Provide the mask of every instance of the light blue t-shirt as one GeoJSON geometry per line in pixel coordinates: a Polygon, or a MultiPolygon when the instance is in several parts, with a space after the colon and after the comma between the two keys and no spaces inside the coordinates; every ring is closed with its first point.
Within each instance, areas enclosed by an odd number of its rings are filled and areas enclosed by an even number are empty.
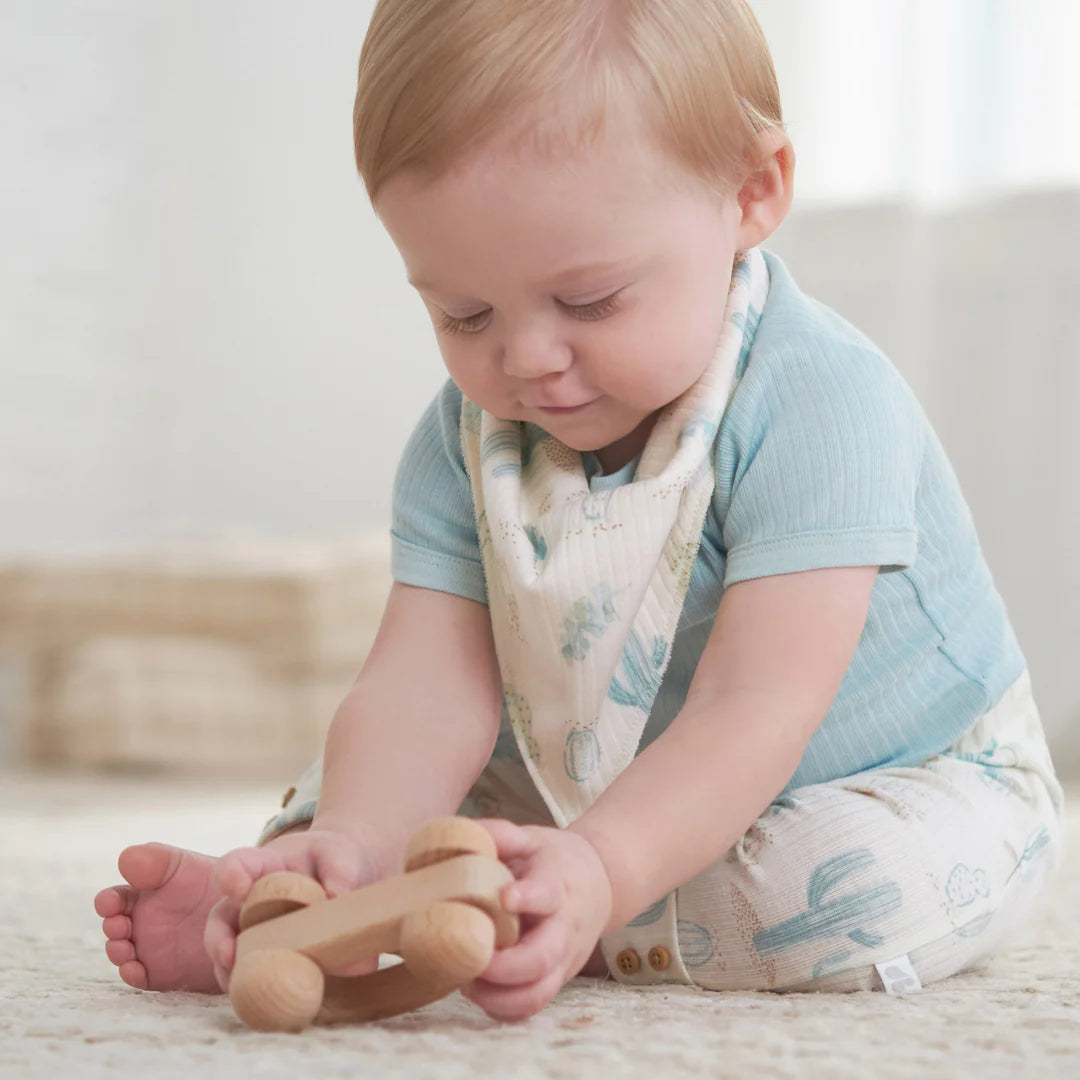
{"type": "MultiPolygon", "coordinates": [[[[662,734],[682,706],[726,586],[746,579],[826,567],[880,565],[865,627],[837,695],[784,791],[878,767],[916,764],[951,745],[1022,674],[1026,663],[981,552],[971,515],[944,451],[916,398],[894,366],[871,341],[830,309],[801,292],[778,257],[765,252],[772,287],[714,444],[716,485],[667,670],[643,734],[641,749],[662,734]]],[[[392,569],[395,580],[487,602],[471,494],[460,445],[461,391],[448,380],[411,435],[397,472],[393,496],[392,569]]],[[[603,475],[594,453],[582,455],[593,492],[632,481],[637,458],[615,474],[603,475]]],[[[505,710],[495,754],[519,757],[505,710]]]]}

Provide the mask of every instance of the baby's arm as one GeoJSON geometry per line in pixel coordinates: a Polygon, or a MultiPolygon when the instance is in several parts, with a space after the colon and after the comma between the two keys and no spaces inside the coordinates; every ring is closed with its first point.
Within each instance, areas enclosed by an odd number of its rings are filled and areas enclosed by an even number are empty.
{"type": "Polygon", "coordinates": [[[454,813],[491,756],[498,732],[503,697],[487,606],[444,592],[394,583],[374,645],[359,676],[334,717],[326,740],[321,797],[312,827],[360,835],[377,835],[385,839],[388,862],[396,868],[409,837],[430,817],[454,813]]]}
{"type": "Polygon", "coordinates": [[[608,870],[614,906],[603,932],[620,928],[660,897],[687,881],[719,857],[742,835],[793,775],[810,738],[832,704],[861,636],[878,570],[875,566],[826,569],[745,580],[727,588],[684,706],[667,730],[637,757],[587,812],[568,827],[590,841],[608,870]]]}
{"type": "Polygon", "coordinates": [[[454,813],[490,757],[498,733],[502,695],[487,606],[451,594],[394,583],[371,651],[356,681],[332,720],[324,752],[322,789],[312,826],[297,826],[260,848],[240,848],[220,858],[214,876],[223,895],[208,917],[204,940],[224,990],[234,958],[240,908],[256,879],[271,872],[288,869],[314,876],[335,895],[400,871],[406,840],[431,817],[454,813]]]}

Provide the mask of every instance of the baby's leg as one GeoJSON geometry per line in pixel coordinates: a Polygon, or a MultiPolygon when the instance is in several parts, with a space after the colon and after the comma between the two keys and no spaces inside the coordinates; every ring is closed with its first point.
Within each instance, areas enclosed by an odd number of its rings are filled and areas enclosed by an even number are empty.
{"type": "Polygon", "coordinates": [[[713,989],[831,990],[882,989],[884,982],[877,966],[901,979],[907,962],[924,985],[975,965],[1027,921],[1059,858],[1060,789],[1053,774],[1035,707],[1025,686],[1020,683],[946,753],[917,767],[875,770],[798,790],[777,799],[725,856],[603,942],[620,981],[638,983],[675,980],[713,989]]]}

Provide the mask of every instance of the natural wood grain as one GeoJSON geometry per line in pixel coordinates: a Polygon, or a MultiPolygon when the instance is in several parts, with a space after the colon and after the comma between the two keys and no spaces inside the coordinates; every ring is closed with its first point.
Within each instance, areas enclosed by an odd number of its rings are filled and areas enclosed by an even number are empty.
{"type": "Polygon", "coordinates": [[[406,857],[410,870],[329,901],[316,881],[291,871],[269,875],[257,882],[241,912],[236,961],[229,994],[238,1017],[258,1030],[300,1031],[316,1018],[322,1022],[375,1019],[400,1013],[441,998],[482,973],[496,949],[516,942],[519,931],[518,917],[503,910],[499,896],[513,875],[495,856],[495,847],[487,830],[468,819],[440,818],[428,823],[409,842],[406,857]],[[325,974],[382,953],[401,955],[403,963],[368,975],[344,977],[325,974]]]}

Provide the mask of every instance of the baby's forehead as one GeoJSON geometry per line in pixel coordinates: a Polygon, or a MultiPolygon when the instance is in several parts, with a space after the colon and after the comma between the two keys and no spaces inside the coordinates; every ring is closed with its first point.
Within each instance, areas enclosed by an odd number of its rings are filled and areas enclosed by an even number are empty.
{"type": "Polygon", "coordinates": [[[463,297],[489,293],[510,279],[546,289],[600,289],[622,275],[638,272],[661,250],[671,255],[709,226],[714,194],[654,144],[638,116],[613,112],[596,139],[561,153],[550,144],[538,148],[520,139],[517,128],[477,145],[440,170],[405,168],[388,177],[375,206],[403,258],[410,282],[418,289],[440,295],[463,297]]]}
{"type": "MultiPolygon", "coordinates": [[[[443,196],[448,189],[461,185],[489,188],[512,185],[535,178],[550,177],[560,184],[571,188],[576,180],[591,186],[606,174],[622,191],[632,182],[634,189],[652,198],[703,190],[706,183],[657,139],[643,114],[629,101],[619,101],[585,124],[576,124],[572,113],[529,108],[445,160],[404,168],[387,179],[415,198],[443,196]]],[[[614,186],[610,189],[613,197],[619,194],[614,186]]]]}

